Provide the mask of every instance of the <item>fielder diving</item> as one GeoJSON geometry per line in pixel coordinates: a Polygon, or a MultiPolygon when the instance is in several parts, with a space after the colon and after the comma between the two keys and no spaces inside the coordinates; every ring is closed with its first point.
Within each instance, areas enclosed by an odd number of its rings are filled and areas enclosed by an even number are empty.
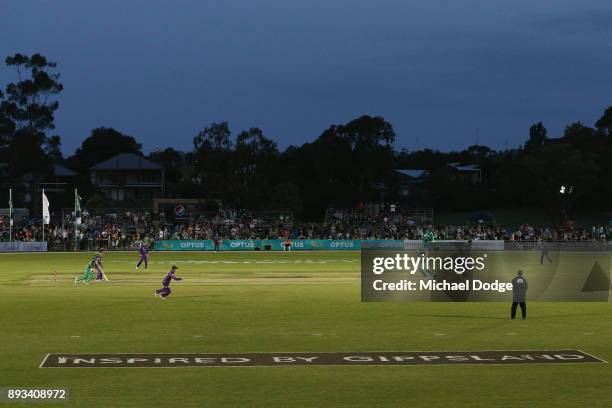
{"type": "Polygon", "coordinates": [[[155,291],[154,294],[155,296],[159,296],[162,300],[167,298],[171,292],[170,285],[172,280],[176,280],[179,281],[183,278],[175,276],[175,271],[179,268],[175,265],[172,265],[171,269],[165,276],[162,282],[163,287],[155,291]]]}

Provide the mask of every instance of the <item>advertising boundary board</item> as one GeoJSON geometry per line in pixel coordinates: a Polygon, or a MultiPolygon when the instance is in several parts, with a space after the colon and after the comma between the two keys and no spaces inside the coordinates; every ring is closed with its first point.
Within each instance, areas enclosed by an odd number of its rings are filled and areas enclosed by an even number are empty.
{"type": "MultiPolygon", "coordinates": [[[[315,250],[350,250],[373,249],[405,250],[426,248],[423,241],[417,240],[331,240],[298,239],[290,241],[292,251],[315,250]]],[[[220,240],[220,251],[285,251],[285,241],[280,239],[255,239],[253,240],[220,240]]],[[[163,240],[155,243],[154,249],[162,251],[214,251],[214,240],[163,240]]],[[[481,241],[471,242],[472,249],[485,250],[504,250],[504,241],[481,241]]],[[[462,242],[468,243],[467,241],[435,241],[441,243],[462,242]]]]}
{"type": "Polygon", "coordinates": [[[47,252],[47,242],[24,242],[14,241],[12,242],[0,242],[0,252],[47,252]]]}

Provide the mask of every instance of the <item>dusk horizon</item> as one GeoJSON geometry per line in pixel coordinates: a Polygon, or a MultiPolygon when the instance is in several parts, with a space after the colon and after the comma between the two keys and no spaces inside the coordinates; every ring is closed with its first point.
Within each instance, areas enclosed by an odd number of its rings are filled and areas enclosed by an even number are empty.
{"type": "MultiPolygon", "coordinates": [[[[292,5],[271,1],[216,4],[189,2],[172,5],[161,2],[99,2],[83,4],[60,2],[48,7],[28,2],[6,4],[0,35],[9,40],[0,44],[0,56],[40,53],[56,63],[64,89],[57,99],[61,105],[55,114],[56,134],[61,136],[63,154],[69,157],[94,128],[109,127],[136,138],[145,152],[170,147],[184,151],[193,149],[192,138],[210,123],[227,121],[233,135],[257,126],[282,149],[315,140],[327,127],[346,123],[362,115],[382,116],[396,131],[395,149],[429,148],[442,151],[460,150],[477,143],[498,150],[518,147],[528,139],[530,125],[542,121],[551,137],[561,137],[566,126],[579,121],[591,127],[609,104],[608,92],[612,79],[612,26],[606,23],[612,15],[612,5],[604,1],[584,1],[576,11],[573,1],[555,2],[555,7],[523,1],[504,6],[474,0],[450,5],[438,2],[421,5],[388,0],[378,4],[338,1],[292,5]]],[[[1,64],[0,83],[15,81],[15,71],[1,64]]]]}

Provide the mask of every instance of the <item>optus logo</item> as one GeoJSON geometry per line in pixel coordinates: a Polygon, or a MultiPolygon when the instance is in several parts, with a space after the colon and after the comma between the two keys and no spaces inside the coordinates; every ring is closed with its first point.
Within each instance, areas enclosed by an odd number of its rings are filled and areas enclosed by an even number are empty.
{"type": "Polygon", "coordinates": [[[330,243],[330,247],[333,248],[354,248],[354,242],[352,241],[333,241],[331,242],[330,243]]]}
{"type": "Polygon", "coordinates": [[[233,248],[254,248],[254,242],[252,241],[246,241],[248,242],[243,241],[239,241],[237,242],[233,242],[229,245],[233,248]]]}
{"type": "Polygon", "coordinates": [[[205,243],[203,242],[182,242],[180,245],[181,248],[205,248],[205,243]]]}

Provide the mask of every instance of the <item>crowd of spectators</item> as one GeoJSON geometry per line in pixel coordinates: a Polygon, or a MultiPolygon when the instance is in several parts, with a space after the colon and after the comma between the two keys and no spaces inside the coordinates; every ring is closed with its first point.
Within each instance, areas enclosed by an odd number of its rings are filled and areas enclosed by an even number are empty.
{"type": "Polygon", "coordinates": [[[612,223],[605,225],[594,225],[587,227],[573,225],[554,228],[522,224],[515,228],[510,228],[490,222],[479,220],[461,225],[438,225],[413,215],[407,215],[392,211],[376,211],[372,212],[349,210],[336,210],[327,214],[325,222],[319,225],[317,230],[323,236],[334,239],[401,239],[418,240],[422,239],[426,232],[433,232],[437,240],[493,240],[516,241],[604,241],[612,239],[612,223]]]}
{"type": "MultiPolygon", "coordinates": [[[[63,219],[56,220],[45,227],[45,239],[48,243],[50,250],[97,249],[128,249],[137,247],[138,243],[145,239],[150,239],[150,233],[164,227],[164,219],[149,212],[139,212],[127,211],[119,213],[114,212],[101,215],[94,215],[84,211],[80,219],[76,220],[73,214],[66,214],[63,219]]],[[[26,219],[14,220],[12,231],[9,233],[9,223],[7,217],[1,216],[0,221],[0,229],[2,241],[39,241],[43,240],[42,219],[26,219]]]]}
{"type": "MultiPolygon", "coordinates": [[[[402,239],[421,240],[426,232],[433,233],[437,240],[499,240],[519,242],[544,241],[570,242],[581,241],[607,241],[612,239],[612,225],[577,226],[553,228],[523,224],[514,229],[483,221],[467,223],[463,225],[437,225],[423,217],[375,208],[376,209],[338,210],[328,211],[323,222],[296,223],[290,215],[275,213],[262,214],[243,210],[223,210],[213,213],[200,213],[186,216],[181,219],[168,219],[163,212],[156,214],[147,210],[106,212],[102,214],[83,213],[79,224],[72,214],[66,214],[63,219],[55,221],[45,227],[45,238],[51,250],[94,249],[134,249],[144,240],[151,241],[165,240],[244,239],[402,239]]],[[[33,241],[42,240],[42,228],[39,220],[22,219],[14,221],[11,238],[15,241],[33,241]]],[[[0,229],[3,241],[9,241],[9,223],[6,217],[0,215],[0,229]]]]}
{"type": "MultiPolygon", "coordinates": [[[[77,223],[74,214],[65,214],[64,218],[53,222],[45,227],[45,238],[51,250],[94,249],[135,249],[143,241],[173,240],[236,239],[248,239],[289,237],[292,224],[291,216],[278,214],[262,216],[243,210],[223,210],[213,213],[201,213],[168,220],[163,212],[156,214],[151,211],[119,211],[93,215],[85,210],[77,223]]],[[[11,236],[9,232],[9,226],[7,217],[0,217],[0,232],[2,241],[39,241],[43,239],[41,220],[26,219],[14,220],[11,236]]]]}

